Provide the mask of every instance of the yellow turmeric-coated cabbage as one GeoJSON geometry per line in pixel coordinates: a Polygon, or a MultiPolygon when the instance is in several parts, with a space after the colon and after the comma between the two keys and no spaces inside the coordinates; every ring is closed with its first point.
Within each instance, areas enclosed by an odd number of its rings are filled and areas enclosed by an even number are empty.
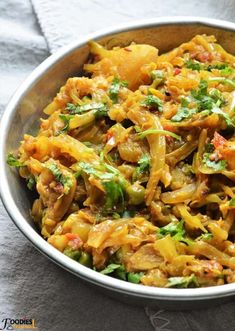
{"type": "Polygon", "coordinates": [[[165,54],[158,54],[158,50],[151,45],[135,44],[109,49],[93,41],[89,43],[91,56],[88,63],[83,66],[87,77],[70,77],[52,101],[43,111],[48,116],[42,120],[37,136],[25,134],[16,155],[10,153],[7,160],[8,164],[19,168],[19,173],[26,181],[28,188],[34,191],[36,198],[32,206],[31,215],[45,239],[58,250],[78,262],[103,274],[146,286],[182,288],[212,286],[235,282],[235,115],[235,58],[216,43],[215,36],[199,35],[165,54]]]}

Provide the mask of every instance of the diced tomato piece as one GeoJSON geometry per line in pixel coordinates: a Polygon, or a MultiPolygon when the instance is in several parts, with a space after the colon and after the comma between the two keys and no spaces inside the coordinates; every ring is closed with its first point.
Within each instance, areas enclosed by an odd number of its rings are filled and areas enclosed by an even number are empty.
{"type": "Polygon", "coordinates": [[[71,233],[67,233],[65,234],[68,239],[71,240],[78,238],[80,236],[77,234],[71,233]]]}
{"type": "Polygon", "coordinates": [[[175,127],[169,124],[165,124],[163,127],[163,129],[168,131],[175,132],[175,127]]]}
{"type": "Polygon", "coordinates": [[[174,75],[177,75],[181,73],[181,69],[179,68],[175,68],[174,71],[174,75]]]}
{"type": "Polygon", "coordinates": [[[65,234],[68,239],[69,239],[68,246],[69,246],[74,249],[78,249],[82,246],[83,242],[79,236],[78,234],[69,233],[65,234]]]}
{"type": "Polygon", "coordinates": [[[212,60],[212,56],[211,53],[207,52],[205,52],[197,54],[196,58],[201,62],[206,63],[206,62],[210,62],[212,60]]]}
{"type": "Polygon", "coordinates": [[[223,147],[227,142],[227,140],[217,132],[214,133],[214,137],[212,141],[212,142],[215,148],[216,149],[223,148],[223,147]]]}

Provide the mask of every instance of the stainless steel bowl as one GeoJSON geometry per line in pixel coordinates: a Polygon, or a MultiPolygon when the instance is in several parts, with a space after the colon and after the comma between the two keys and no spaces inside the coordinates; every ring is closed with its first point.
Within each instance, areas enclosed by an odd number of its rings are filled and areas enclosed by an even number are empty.
{"type": "Polygon", "coordinates": [[[33,245],[54,262],[81,278],[100,287],[108,293],[122,300],[142,305],[156,305],[170,309],[181,309],[198,308],[227,299],[235,294],[235,284],[229,284],[220,286],[194,289],[171,289],[147,287],[129,283],[103,275],[83,266],[64,255],[46,242],[40,235],[30,217],[31,198],[23,182],[15,171],[6,166],[6,155],[11,151],[17,149],[24,133],[28,132],[32,133],[36,132],[43,109],[56,94],[60,86],[64,84],[67,78],[79,74],[88,55],[87,41],[93,39],[112,47],[118,45],[126,45],[133,41],[140,43],[147,43],[156,46],[161,52],[165,52],[198,34],[214,34],[219,42],[230,52],[235,54],[235,24],[218,20],[190,17],[169,17],[167,18],[142,21],[120,26],[87,36],[63,48],[55,54],[51,56],[38,66],[20,87],[10,101],[1,120],[0,141],[0,189],[1,197],[7,211],[17,226],[33,245]]]}

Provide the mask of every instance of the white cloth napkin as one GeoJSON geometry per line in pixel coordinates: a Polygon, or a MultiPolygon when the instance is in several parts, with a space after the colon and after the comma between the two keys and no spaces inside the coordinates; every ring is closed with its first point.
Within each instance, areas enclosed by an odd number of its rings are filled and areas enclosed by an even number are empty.
{"type": "Polygon", "coordinates": [[[33,5],[43,32],[47,40],[49,48],[52,52],[60,47],[89,33],[124,22],[128,22],[132,20],[150,18],[163,16],[186,15],[200,16],[218,18],[233,21],[235,16],[235,5],[234,0],[148,0],[55,0],[31,0],[33,5]]]}

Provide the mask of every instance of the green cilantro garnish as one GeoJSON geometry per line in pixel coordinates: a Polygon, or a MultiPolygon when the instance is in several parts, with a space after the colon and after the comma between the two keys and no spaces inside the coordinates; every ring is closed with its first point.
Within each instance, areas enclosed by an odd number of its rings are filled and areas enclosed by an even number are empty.
{"type": "Polygon", "coordinates": [[[186,67],[187,68],[198,71],[202,70],[211,71],[214,69],[220,70],[220,74],[223,76],[228,76],[234,73],[234,69],[229,65],[225,63],[221,63],[206,65],[199,62],[195,60],[189,59],[191,60],[186,61],[185,65],[186,67]]]}
{"type": "Polygon", "coordinates": [[[96,109],[95,108],[95,112],[94,114],[96,119],[99,119],[103,117],[108,116],[108,109],[106,105],[102,105],[104,106],[96,109]]]}
{"type": "Polygon", "coordinates": [[[145,100],[141,102],[141,105],[147,107],[153,107],[157,109],[158,111],[162,112],[163,110],[163,104],[162,100],[157,97],[153,95],[149,95],[147,96],[146,96],[145,100]]]}
{"type": "Polygon", "coordinates": [[[57,182],[62,184],[64,188],[64,194],[68,194],[72,186],[72,180],[70,176],[65,176],[62,172],[60,168],[58,166],[56,162],[49,162],[46,164],[46,168],[50,170],[52,173],[54,177],[57,182]]]}
{"type": "Polygon", "coordinates": [[[192,275],[184,277],[172,277],[168,278],[168,282],[166,286],[167,287],[172,288],[170,287],[177,288],[184,288],[195,287],[199,287],[199,284],[195,275],[193,273],[192,275]]]}
{"type": "Polygon", "coordinates": [[[177,112],[171,119],[171,121],[175,122],[179,122],[182,121],[182,120],[190,117],[197,112],[197,109],[193,108],[188,108],[189,104],[189,102],[188,98],[181,97],[181,105],[177,112]]]}
{"type": "Polygon", "coordinates": [[[211,109],[211,111],[212,113],[220,115],[220,117],[222,117],[225,121],[227,125],[227,126],[234,127],[235,127],[234,119],[233,121],[230,117],[230,116],[219,108],[217,107],[215,107],[211,109]]]}
{"type": "Polygon", "coordinates": [[[67,103],[66,108],[64,109],[68,110],[71,114],[80,114],[80,106],[75,106],[75,105],[71,103],[67,103]]]}
{"type": "Polygon", "coordinates": [[[209,65],[206,70],[211,71],[212,69],[216,69],[222,71],[220,72],[222,76],[226,76],[230,75],[234,73],[234,69],[230,66],[227,64],[223,63],[219,63],[214,65],[209,65]]]}
{"type": "MultiPolygon", "coordinates": [[[[196,113],[199,113],[204,116],[207,116],[211,114],[217,114],[224,119],[227,125],[230,126],[235,127],[234,121],[230,118],[228,114],[221,109],[225,102],[224,98],[221,92],[217,89],[213,89],[208,92],[208,84],[206,80],[201,80],[198,89],[191,91],[191,95],[188,98],[192,100],[196,104],[196,108],[189,109],[189,102],[187,98],[182,98],[182,104],[175,115],[171,119],[172,121],[179,122],[186,118],[192,117],[191,116],[196,113]]],[[[225,77],[219,77],[223,79],[225,77]]]]}
{"type": "Polygon", "coordinates": [[[127,281],[133,283],[137,284],[140,283],[141,277],[145,274],[142,272],[137,273],[131,272],[130,271],[127,275],[127,281]]]}
{"type": "Polygon", "coordinates": [[[132,272],[126,272],[124,266],[120,264],[110,263],[106,268],[101,271],[100,272],[100,273],[105,275],[109,274],[113,274],[116,277],[123,280],[127,280],[129,282],[137,284],[140,282],[141,278],[144,274],[143,272],[136,273],[132,272]]]}
{"type": "Polygon", "coordinates": [[[112,180],[117,176],[123,181],[125,181],[124,177],[120,174],[119,170],[105,163],[104,162],[101,166],[99,163],[94,164],[96,163],[91,164],[86,162],[81,161],[83,162],[78,162],[78,167],[81,168],[82,171],[90,175],[93,175],[98,178],[102,180],[112,180]]]}
{"type": "Polygon", "coordinates": [[[204,153],[203,158],[203,162],[206,166],[215,170],[216,171],[220,171],[225,169],[227,165],[227,161],[225,160],[220,160],[216,162],[211,160],[210,159],[210,155],[212,154],[208,153],[204,153]]]}
{"type": "Polygon", "coordinates": [[[189,118],[198,111],[194,108],[190,109],[185,107],[180,107],[177,112],[171,119],[171,121],[176,122],[180,122],[184,119],[189,118]]]}
{"type": "Polygon", "coordinates": [[[127,87],[128,85],[129,84],[125,81],[121,81],[118,77],[116,77],[114,78],[109,90],[109,96],[113,103],[117,103],[118,102],[118,98],[119,92],[121,87],[127,87]]]}
{"type": "Polygon", "coordinates": [[[113,274],[116,277],[123,280],[126,280],[126,272],[124,266],[120,264],[118,264],[110,263],[106,268],[99,272],[105,275],[109,274],[113,274]]]}
{"type": "Polygon", "coordinates": [[[163,227],[161,227],[158,231],[157,236],[160,237],[170,234],[174,240],[184,242],[187,244],[191,244],[191,240],[187,239],[185,236],[186,232],[184,228],[184,221],[182,220],[179,222],[172,222],[163,227]]]}
{"type": "Polygon", "coordinates": [[[119,170],[105,163],[101,165],[97,163],[92,165],[86,162],[78,162],[78,166],[81,170],[87,174],[92,175],[100,179],[105,190],[106,194],[106,200],[104,208],[107,212],[114,210],[119,204],[122,212],[124,209],[124,194],[126,185],[128,184],[125,178],[120,174],[119,170]]]}
{"type": "Polygon", "coordinates": [[[84,114],[82,113],[92,110],[96,110],[95,115],[99,116],[99,117],[108,115],[107,114],[107,107],[104,103],[98,102],[93,102],[82,105],[79,105],[75,106],[74,104],[70,103],[67,104],[66,109],[67,110],[73,115],[78,114],[84,114]]]}
{"type": "Polygon", "coordinates": [[[70,127],[69,129],[69,124],[71,119],[74,118],[74,115],[70,115],[60,114],[59,116],[62,121],[63,119],[63,121],[65,125],[59,132],[61,133],[65,133],[69,131],[70,127]]]}
{"type": "Polygon", "coordinates": [[[119,202],[121,205],[122,210],[124,209],[124,205],[125,201],[124,196],[124,190],[122,186],[119,182],[111,181],[105,181],[102,183],[105,189],[106,193],[106,201],[104,207],[106,211],[112,210],[119,202]]]}
{"type": "Polygon", "coordinates": [[[149,154],[143,154],[137,163],[138,165],[135,170],[133,174],[133,179],[134,181],[142,174],[148,171],[150,167],[150,165],[151,159],[149,154]]]}
{"type": "Polygon", "coordinates": [[[112,273],[117,269],[121,267],[121,266],[120,264],[116,264],[112,263],[113,264],[109,264],[106,268],[99,272],[102,274],[106,275],[112,273]]]}
{"type": "Polygon", "coordinates": [[[185,64],[186,68],[191,69],[197,71],[199,71],[203,69],[203,65],[199,62],[198,61],[194,61],[191,59],[189,59],[185,64]]]}
{"type": "Polygon", "coordinates": [[[9,166],[19,167],[23,166],[22,162],[21,162],[17,159],[18,158],[14,156],[13,153],[9,153],[7,157],[7,161],[6,161],[9,166]]]}
{"type": "Polygon", "coordinates": [[[33,176],[31,173],[27,179],[27,187],[31,190],[33,190],[34,189],[36,184],[36,180],[34,176],[33,176]]]}

